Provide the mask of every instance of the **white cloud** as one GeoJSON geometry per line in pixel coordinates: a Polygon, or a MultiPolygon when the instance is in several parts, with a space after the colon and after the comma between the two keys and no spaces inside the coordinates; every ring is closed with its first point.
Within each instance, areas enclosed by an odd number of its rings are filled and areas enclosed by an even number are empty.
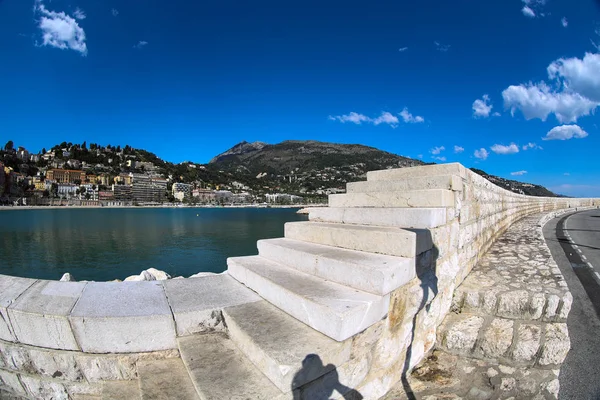
{"type": "Polygon", "coordinates": [[[482,99],[475,100],[472,106],[473,112],[473,116],[476,118],[482,117],[485,118],[489,117],[491,111],[493,107],[490,103],[490,99],[488,95],[484,94],[482,99]]]}
{"type": "Polygon", "coordinates": [[[394,115],[388,112],[382,112],[380,116],[377,118],[373,120],[374,125],[378,125],[382,123],[388,124],[393,127],[396,127],[399,122],[399,119],[394,115]]]}
{"type": "Polygon", "coordinates": [[[521,176],[527,174],[527,171],[523,170],[519,171],[513,172],[511,172],[511,175],[514,176],[521,176]]]}
{"type": "Polygon", "coordinates": [[[424,158],[423,157],[423,154],[419,154],[416,156],[420,159],[424,158]]]}
{"type": "Polygon", "coordinates": [[[574,138],[584,138],[588,136],[588,133],[583,130],[582,128],[577,125],[561,125],[563,126],[558,126],[550,130],[547,134],[542,140],[568,140],[574,138]]]}
{"type": "Polygon", "coordinates": [[[434,44],[437,50],[441,52],[446,52],[450,49],[451,45],[446,45],[441,43],[437,41],[434,41],[434,44]]]}
{"type": "Polygon", "coordinates": [[[139,41],[136,45],[132,46],[137,49],[141,49],[149,44],[148,43],[147,41],[139,41]]]}
{"type": "Polygon", "coordinates": [[[562,26],[566,28],[567,26],[568,28],[568,21],[566,17],[563,17],[561,20],[561,22],[562,26]]]}
{"type": "Polygon", "coordinates": [[[444,146],[438,146],[440,147],[435,147],[430,150],[430,153],[434,155],[438,155],[439,154],[446,149],[445,148],[444,146]]]}
{"type": "Polygon", "coordinates": [[[351,122],[356,124],[360,124],[363,122],[370,122],[371,120],[370,118],[362,114],[356,113],[357,112],[352,112],[346,115],[336,116],[329,116],[330,121],[331,120],[336,120],[343,123],[347,122],[351,122]]]}
{"type": "Polygon", "coordinates": [[[49,46],[65,50],[70,49],[78,52],[85,56],[87,52],[86,38],[84,30],[80,27],[75,18],[72,17],[63,12],[56,12],[47,10],[45,6],[40,2],[35,3],[34,11],[41,15],[39,23],[39,27],[42,32],[42,37],[43,41],[42,46],[49,46]]]}
{"type": "Polygon", "coordinates": [[[536,149],[542,150],[543,148],[535,143],[532,143],[530,142],[522,146],[522,150],[525,151],[529,150],[530,149],[536,149]]]}
{"type": "Polygon", "coordinates": [[[85,19],[86,18],[86,14],[80,8],[76,8],[75,12],[73,14],[76,19],[81,20],[85,19]]]}
{"type": "Polygon", "coordinates": [[[409,113],[407,108],[404,108],[399,114],[402,118],[405,123],[420,123],[424,122],[424,118],[420,116],[414,116],[410,113],[409,113]]]}
{"type": "Polygon", "coordinates": [[[507,146],[499,144],[495,144],[489,148],[495,153],[498,154],[514,154],[519,152],[519,148],[515,143],[511,143],[511,144],[507,146]]]}
{"type": "Polygon", "coordinates": [[[536,15],[532,8],[531,8],[527,5],[523,7],[521,11],[522,11],[523,15],[530,18],[535,18],[536,15]]]}
{"type": "Polygon", "coordinates": [[[487,150],[484,148],[482,148],[478,150],[475,150],[474,155],[477,158],[482,160],[486,160],[489,154],[487,150]]]}
{"type": "Polygon", "coordinates": [[[499,117],[502,115],[498,112],[495,112],[491,115],[494,117],[499,117]]]}
{"type": "Polygon", "coordinates": [[[454,148],[454,153],[462,153],[464,150],[464,148],[460,146],[455,145],[454,148]]]}
{"type": "Polygon", "coordinates": [[[446,161],[446,157],[442,156],[433,156],[432,159],[439,161],[444,162],[446,161]]]}
{"type": "Polygon", "coordinates": [[[112,15],[116,17],[118,14],[119,16],[119,11],[117,9],[113,8],[111,10],[112,15]]]}
{"type": "Polygon", "coordinates": [[[589,115],[599,104],[577,93],[566,91],[557,92],[552,90],[543,82],[536,84],[530,83],[526,85],[522,84],[517,86],[513,85],[510,86],[502,92],[505,107],[510,109],[513,116],[517,109],[521,111],[527,120],[538,118],[545,121],[549,115],[553,113],[559,122],[576,122],[579,117],[589,115]]]}
{"type": "Polygon", "coordinates": [[[565,88],[580,94],[593,101],[600,102],[600,53],[586,53],[583,59],[575,58],[566,59],[562,58],[555,61],[550,64],[547,69],[550,78],[561,81],[565,88]]]}
{"type": "Polygon", "coordinates": [[[409,47],[401,47],[403,48],[399,48],[399,52],[404,52],[409,49],[407,48],[409,47]]]}

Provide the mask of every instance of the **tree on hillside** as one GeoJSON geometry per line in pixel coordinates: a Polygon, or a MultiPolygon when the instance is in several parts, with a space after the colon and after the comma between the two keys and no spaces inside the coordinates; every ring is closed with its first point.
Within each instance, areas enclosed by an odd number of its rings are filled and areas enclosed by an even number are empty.
{"type": "Polygon", "coordinates": [[[12,140],[9,140],[4,147],[5,151],[12,151],[14,147],[14,144],[12,140]]]}
{"type": "Polygon", "coordinates": [[[87,150],[87,146],[86,141],[84,141],[81,147],[83,150],[87,150]]]}
{"type": "Polygon", "coordinates": [[[43,148],[42,150],[42,154],[46,154],[47,150],[46,152],[46,148],[43,148]]]}

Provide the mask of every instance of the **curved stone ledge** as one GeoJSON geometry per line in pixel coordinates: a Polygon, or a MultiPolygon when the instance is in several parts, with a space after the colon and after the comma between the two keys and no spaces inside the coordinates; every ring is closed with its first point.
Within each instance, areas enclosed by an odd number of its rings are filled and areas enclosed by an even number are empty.
{"type": "Polygon", "coordinates": [[[0,340],[51,349],[78,351],[86,353],[128,353],[162,351],[177,348],[176,337],[195,333],[222,329],[221,310],[226,307],[261,300],[258,296],[226,274],[165,281],[131,282],[66,282],[31,279],[0,275],[0,340]]]}

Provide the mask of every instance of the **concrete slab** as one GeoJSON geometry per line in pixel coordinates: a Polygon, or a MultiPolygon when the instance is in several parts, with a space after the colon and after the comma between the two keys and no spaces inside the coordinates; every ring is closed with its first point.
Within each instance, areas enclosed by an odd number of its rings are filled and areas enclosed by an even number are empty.
{"type": "Polygon", "coordinates": [[[455,203],[454,192],[449,190],[437,189],[431,189],[430,190],[396,191],[337,194],[329,195],[329,206],[332,207],[454,207],[455,203]]]}
{"type": "Polygon", "coordinates": [[[257,244],[259,255],[267,259],[305,273],[360,290],[382,296],[407,283],[416,276],[415,259],[363,252],[283,238],[259,240],[257,244]]]}
{"type": "Polygon", "coordinates": [[[285,224],[285,237],[291,239],[360,251],[412,258],[421,253],[432,248],[431,234],[425,230],[407,230],[395,227],[384,227],[374,226],[299,221],[301,222],[289,222],[285,224]]]}
{"type": "Polygon", "coordinates": [[[447,214],[445,208],[374,208],[370,207],[340,208],[325,207],[323,208],[309,208],[309,218],[311,221],[352,224],[384,226],[390,226],[406,228],[416,228],[423,229],[434,228],[446,224],[446,218],[447,214]]]}
{"type": "Polygon", "coordinates": [[[367,181],[392,181],[408,177],[421,177],[428,176],[451,175],[456,175],[462,178],[466,177],[467,172],[466,168],[459,163],[449,163],[445,164],[441,164],[404,168],[380,170],[367,172],[367,181]]]}
{"type": "Polygon", "coordinates": [[[226,308],[224,314],[228,328],[230,338],[254,365],[272,381],[281,391],[286,392],[311,381],[330,371],[336,366],[342,365],[350,359],[351,341],[337,342],[304,324],[263,300],[263,301],[226,308]],[[319,355],[323,365],[329,365],[329,369],[325,368],[306,368],[307,363],[303,362],[309,355],[319,355]],[[301,374],[296,373],[302,370],[301,374]]]}
{"type": "Polygon", "coordinates": [[[6,275],[0,275],[0,339],[14,342],[16,339],[12,330],[8,316],[7,308],[16,301],[18,297],[36,282],[38,280],[32,279],[15,277],[6,275]]]}
{"type": "Polygon", "coordinates": [[[12,325],[13,330],[18,340],[22,343],[29,344],[34,346],[68,350],[79,350],[68,319],[69,314],[79,298],[86,285],[84,282],[37,281],[27,290],[7,309],[12,325]]]}
{"type": "Polygon", "coordinates": [[[196,278],[169,280],[164,282],[167,298],[175,318],[177,335],[181,336],[218,330],[224,328],[218,314],[224,307],[232,306],[261,300],[260,296],[255,293],[228,275],[214,275],[196,278]]]}
{"type": "Polygon", "coordinates": [[[269,302],[313,328],[338,341],[342,341],[365,329],[383,318],[387,313],[389,305],[389,295],[383,296],[378,296],[354,289],[288,268],[258,256],[228,258],[229,274],[255,291],[269,302]]]}
{"type": "Polygon", "coordinates": [[[147,282],[90,282],[86,287],[79,301],[72,311],[70,319],[79,344],[84,352],[99,353],[121,353],[154,351],[172,349],[176,347],[174,321],[161,282],[157,281],[147,282]]]}
{"type": "Polygon", "coordinates": [[[141,394],[137,379],[132,381],[111,381],[103,382],[102,387],[102,394],[101,399],[107,400],[141,399],[141,394]]]}
{"type": "Polygon", "coordinates": [[[172,399],[185,400],[200,400],[186,368],[181,359],[175,359],[148,361],[142,361],[137,363],[137,368],[139,375],[139,383],[142,400],[168,400],[172,399]]]}
{"type": "Polygon", "coordinates": [[[215,334],[196,335],[183,337],[178,339],[180,353],[198,393],[203,400],[242,399],[265,400],[273,400],[281,398],[283,393],[272,384],[240,351],[224,334],[214,333],[215,334]]]}
{"type": "Polygon", "coordinates": [[[395,181],[373,181],[351,182],[347,183],[346,187],[347,193],[356,193],[360,192],[364,193],[377,192],[402,191],[433,189],[444,189],[456,191],[461,191],[463,187],[462,179],[458,176],[454,175],[441,175],[439,176],[427,176],[414,178],[407,176],[395,181]]]}

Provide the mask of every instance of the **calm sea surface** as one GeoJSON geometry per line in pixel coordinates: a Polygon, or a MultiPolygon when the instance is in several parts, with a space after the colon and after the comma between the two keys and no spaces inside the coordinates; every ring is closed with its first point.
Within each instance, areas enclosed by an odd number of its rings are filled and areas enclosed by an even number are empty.
{"type": "Polygon", "coordinates": [[[284,222],[306,220],[306,216],[296,214],[297,209],[162,208],[158,209],[141,208],[136,209],[59,209],[0,211],[0,274],[46,279],[60,279],[63,273],[69,272],[78,280],[106,281],[139,274],[143,270],[153,267],[167,272],[172,276],[189,276],[198,272],[221,272],[226,270],[226,257],[257,254],[256,243],[257,239],[282,237],[284,222]]]}

